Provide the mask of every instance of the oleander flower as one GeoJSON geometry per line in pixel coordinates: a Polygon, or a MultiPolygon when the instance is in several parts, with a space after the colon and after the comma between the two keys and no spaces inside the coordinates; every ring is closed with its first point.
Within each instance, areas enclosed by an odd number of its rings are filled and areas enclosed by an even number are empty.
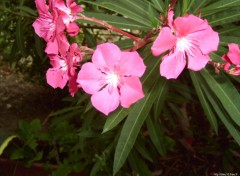
{"type": "Polygon", "coordinates": [[[53,0],[49,0],[49,7],[46,3],[46,0],[35,0],[36,7],[38,11],[39,15],[39,17],[34,21],[33,25],[35,32],[38,36],[42,38],[47,42],[52,39],[55,38],[55,33],[57,24],[57,20],[58,16],[57,12],[54,6],[55,5],[53,0]]]}
{"type": "Polygon", "coordinates": [[[47,5],[45,0],[35,0],[35,3],[39,14],[39,18],[36,19],[33,24],[34,29],[36,34],[47,42],[47,45],[45,51],[48,55],[51,54],[58,54],[59,52],[62,54],[66,54],[65,52],[69,49],[69,44],[64,32],[65,30],[65,25],[64,25],[62,17],[58,15],[57,8],[56,10],[55,4],[55,0],[49,0],[49,6],[47,5]]]}
{"type": "Polygon", "coordinates": [[[233,75],[238,76],[240,75],[240,52],[239,45],[234,43],[232,43],[228,44],[228,46],[229,50],[227,54],[223,55],[222,58],[225,62],[224,66],[223,67],[224,70],[233,75]]]}
{"type": "Polygon", "coordinates": [[[137,52],[124,52],[119,49],[115,44],[108,43],[98,45],[92,57],[92,62],[90,62],[83,64],[81,70],[79,71],[77,81],[86,93],[91,94],[91,101],[94,107],[106,115],[113,111],[121,104],[125,108],[127,108],[140,99],[144,97],[144,94],[142,90],[142,86],[139,78],[142,76],[145,71],[146,67],[143,62],[143,60],[137,52]]]}
{"type": "Polygon", "coordinates": [[[170,50],[169,54],[164,56],[160,65],[160,74],[168,79],[176,79],[187,65],[187,68],[194,71],[198,71],[205,67],[210,59],[209,54],[217,50],[219,42],[219,38],[218,33],[213,30],[207,21],[193,15],[186,15],[183,17],[178,17],[173,21],[173,12],[171,9],[168,14],[168,26],[162,28],[158,36],[151,47],[152,53],[154,56],[158,56],[167,51],[170,50]]]}
{"type": "Polygon", "coordinates": [[[74,2],[74,0],[66,0],[66,6],[63,0],[56,0],[56,2],[55,6],[58,10],[59,15],[62,17],[63,21],[66,26],[66,29],[69,35],[72,36],[76,36],[78,33],[80,29],[76,23],[74,22],[77,18],[77,14],[83,11],[82,7],[74,2]]]}
{"type": "Polygon", "coordinates": [[[73,97],[76,92],[77,92],[78,88],[77,81],[76,83],[77,75],[76,68],[78,65],[80,61],[81,63],[82,58],[80,50],[77,45],[75,43],[70,46],[70,49],[66,56],[58,55],[49,55],[50,61],[50,62],[52,66],[53,67],[48,69],[46,74],[47,82],[50,85],[54,88],[59,88],[63,89],[66,85],[68,81],[69,92],[73,97]]]}

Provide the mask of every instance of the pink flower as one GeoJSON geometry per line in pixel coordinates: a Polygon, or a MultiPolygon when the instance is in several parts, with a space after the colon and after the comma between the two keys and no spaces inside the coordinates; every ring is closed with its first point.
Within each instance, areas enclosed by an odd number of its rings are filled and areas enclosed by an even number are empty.
{"type": "Polygon", "coordinates": [[[226,62],[223,66],[223,69],[229,73],[233,75],[238,76],[240,75],[240,50],[238,44],[231,43],[229,44],[228,45],[229,49],[228,53],[222,56],[222,59],[226,62]]]}
{"type": "Polygon", "coordinates": [[[34,21],[33,26],[37,35],[42,38],[47,42],[53,38],[55,37],[56,23],[57,18],[58,16],[56,11],[54,8],[54,1],[50,0],[49,3],[49,7],[46,3],[46,0],[35,0],[35,3],[39,14],[39,18],[38,18],[34,21]],[[50,10],[49,8],[50,6],[50,10]]]}
{"type": "Polygon", "coordinates": [[[62,17],[63,21],[66,26],[67,32],[68,32],[70,36],[76,36],[78,33],[80,29],[76,23],[74,22],[77,18],[77,14],[81,12],[83,10],[81,6],[76,4],[74,1],[75,0],[66,0],[66,6],[63,0],[56,0],[56,5],[54,6],[59,9],[59,13],[62,17]]]}
{"type": "Polygon", "coordinates": [[[70,51],[68,52],[66,56],[56,55],[49,55],[50,61],[51,64],[53,68],[49,68],[46,74],[47,82],[50,85],[54,88],[60,87],[59,88],[63,89],[69,80],[68,87],[69,85],[69,91],[72,96],[77,92],[78,88],[78,86],[76,80],[77,78],[76,67],[81,60],[82,60],[82,56],[81,55],[80,50],[77,45],[78,44],[72,44],[70,47],[70,51]]]}
{"type": "Polygon", "coordinates": [[[214,31],[209,25],[207,21],[193,15],[186,15],[183,17],[179,17],[173,20],[173,11],[170,10],[168,14],[168,26],[162,28],[161,31],[151,47],[152,52],[154,56],[158,56],[165,52],[165,51],[170,50],[169,54],[163,57],[163,61],[160,65],[160,74],[168,79],[174,78],[175,79],[178,77],[187,64],[188,69],[190,69],[194,71],[198,71],[205,67],[210,59],[208,55],[212,52],[217,50],[219,42],[219,38],[218,33],[214,31]]]}
{"type": "Polygon", "coordinates": [[[142,59],[137,52],[122,52],[115,44],[109,43],[98,45],[92,57],[92,63],[85,63],[79,72],[78,76],[77,81],[81,86],[86,93],[91,94],[91,101],[94,107],[106,115],[113,111],[121,104],[123,107],[128,108],[132,104],[145,96],[142,90],[142,86],[139,77],[142,76],[146,68],[144,64],[142,59]]]}
{"type": "Polygon", "coordinates": [[[49,6],[47,5],[45,0],[35,0],[36,6],[38,10],[39,14],[40,17],[36,19],[34,23],[33,24],[35,31],[38,36],[43,38],[47,43],[47,48],[46,46],[45,52],[48,54],[57,54],[60,52],[61,54],[65,54],[69,47],[69,44],[67,39],[64,33],[65,29],[65,26],[62,20],[62,17],[58,16],[58,14],[55,7],[55,0],[50,0],[49,2],[49,6]]]}
{"type": "Polygon", "coordinates": [[[57,55],[59,52],[61,55],[65,55],[66,54],[68,50],[70,45],[66,36],[64,32],[65,31],[65,27],[61,18],[59,17],[56,21],[57,25],[55,33],[55,37],[47,41],[47,45],[45,49],[45,52],[49,55],[57,55]]]}

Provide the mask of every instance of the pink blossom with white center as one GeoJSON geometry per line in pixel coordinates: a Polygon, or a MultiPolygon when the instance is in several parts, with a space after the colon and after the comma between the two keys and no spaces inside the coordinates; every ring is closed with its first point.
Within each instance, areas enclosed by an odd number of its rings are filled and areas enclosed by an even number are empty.
{"type": "Polygon", "coordinates": [[[233,75],[238,76],[240,75],[240,52],[239,45],[234,43],[229,43],[231,44],[228,44],[229,49],[228,53],[222,56],[222,59],[226,62],[223,66],[223,69],[229,73],[233,75]]]}
{"type": "Polygon", "coordinates": [[[168,79],[176,79],[187,65],[188,69],[190,69],[194,71],[198,71],[205,67],[210,59],[208,55],[212,52],[216,51],[218,47],[219,42],[219,38],[218,33],[213,30],[207,21],[193,15],[186,15],[183,17],[179,17],[173,20],[173,12],[171,9],[168,13],[168,26],[162,28],[158,36],[151,47],[152,53],[154,56],[158,56],[165,52],[165,51],[170,50],[169,54],[163,57],[163,61],[160,65],[160,74],[168,79]]]}
{"type": "Polygon", "coordinates": [[[70,36],[76,36],[78,33],[80,29],[76,23],[74,22],[77,18],[77,14],[81,12],[83,10],[81,6],[76,4],[74,1],[75,0],[66,0],[66,6],[63,0],[56,0],[56,4],[55,6],[58,10],[59,13],[62,18],[64,23],[66,26],[67,31],[70,36]]]}
{"type": "Polygon", "coordinates": [[[142,76],[145,71],[146,67],[143,62],[143,60],[137,52],[123,52],[114,44],[108,43],[98,45],[92,57],[92,62],[90,62],[83,64],[81,70],[79,71],[77,81],[81,86],[86,93],[91,94],[91,101],[94,107],[106,115],[115,110],[120,104],[124,107],[127,108],[140,99],[144,97],[144,94],[142,90],[142,86],[139,78],[142,76]]]}
{"type": "Polygon", "coordinates": [[[56,55],[49,55],[50,61],[51,64],[53,68],[49,68],[46,73],[47,83],[54,88],[59,88],[63,89],[67,83],[68,82],[69,91],[72,96],[74,96],[78,89],[78,86],[76,81],[77,77],[76,66],[77,68],[78,64],[82,59],[81,53],[79,48],[78,47],[75,43],[70,46],[70,50],[67,54],[66,56],[56,55]]]}

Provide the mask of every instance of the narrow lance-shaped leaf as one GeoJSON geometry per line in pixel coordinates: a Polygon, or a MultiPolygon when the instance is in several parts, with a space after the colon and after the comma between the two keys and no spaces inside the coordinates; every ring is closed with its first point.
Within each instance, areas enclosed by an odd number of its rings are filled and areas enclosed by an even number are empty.
{"type": "Polygon", "coordinates": [[[155,8],[157,8],[160,12],[164,13],[165,6],[162,0],[152,0],[152,1],[155,6],[155,8]]]}
{"type": "Polygon", "coordinates": [[[223,109],[223,107],[216,98],[215,96],[209,94],[209,93],[206,89],[206,87],[203,87],[205,93],[207,98],[211,104],[218,116],[225,126],[229,132],[236,141],[238,144],[239,146],[240,144],[240,131],[237,129],[236,128],[231,121],[231,120],[228,119],[230,118],[229,116],[223,109]]]}
{"type": "Polygon", "coordinates": [[[114,175],[118,172],[125,162],[128,156],[128,155],[132,148],[134,144],[140,130],[156,98],[156,95],[163,89],[162,85],[164,85],[165,79],[161,78],[159,82],[158,80],[152,88],[151,91],[146,94],[144,98],[137,103],[136,103],[125,122],[120,135],[115,152],[114,158],[113,171],[114,175]]]}
{"type": "Polygon", "coordinates": [[[218,128],[217,121],[215,115],[212,110],[211,107],[208,102],[206,98],[202,89],[201,88],[200,79],[199,81],[198,76],[197,74],[199,73],[195,73],[191,71],[190,70],[190,75],[192,79],[194,87],[195,87],[196,92],[198,96],[203,109],[212,127],[217,134],[218,132],[218,128]]]}
{"type": "Polygon", "coordinates": [[[234,86],[230,81],[228,78],[223,75],[219,75],[208,73],[210,72],[205,69],[201,71],[201,73],[208,84],[209,86],[218,98],[221,103],[232,119],[239,127],[240,125],[240,96],[238,92],[234,86]]]}
{"type": "Polygon", "coordinates": [[[221,8],[230,7],[234,7],[240,5],[240,0],[220,0],[218,1],[217,1],[214,3],[202,9],[203,11],[216,9],[221,8]]]}

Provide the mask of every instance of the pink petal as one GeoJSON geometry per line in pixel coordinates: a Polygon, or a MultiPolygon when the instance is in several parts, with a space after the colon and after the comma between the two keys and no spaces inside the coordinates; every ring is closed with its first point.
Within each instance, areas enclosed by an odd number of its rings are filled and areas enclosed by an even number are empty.
{"type": "Polygon", "coordinates": [[[66,14],[68,14],[69,10],[68,6],[67,8],[64,1],[62,0],[56,0],[55,5],[56,8],[60,10],[66,14]]]}
{"type": "Polygon", "coordinates": [[[175,45],[176,45],[177,38],[173,35],[171,29],[168,27],[163,27],[161,30],[161,31],[156,39],[153,43],[152,48],[151,46],[152,54],[155,56],[157,56],[168,50],[170,50],[175,45]]]}
{"type": "Polygon", "coordinates": [[[123,77],[122,80],[122,85],[120,87],[120,92],[121,98],[120,96],[121,105],[126,108],[130,107],[131,105],[139,100],[144,97],[144,94],[142,90],[142,85],[138,77],[134,76],[130,76],[132,77],[123,77]]]}
{"type": "Polygon", "coordinates": [[[168,12],[167,16],[168,22],[168,26],[169,24],[170,28],[173,28],[172,24],[173,24],[174,11],[171,9],[169,9],[168,12]]]}
{"type": "Polygon", "coordinates": [[[165,56],[163,59],[162,63],[160,65],[160,74],[168,79],[172,79],[170,78],[176,79],[180,74],[183,70],[186,64],[186,61],[185,54],[181,52],[173,53],[168,56],[165,56]]]}
{"type": "Polygon", "coordinates": [[[97,46],[97,48],[94,53],[92,57],[92,62],[100,68],[105,67],[111,69],[109,70],[114,70],[114,66],[117,64],[121,57],[121,51],[118,46],[112,43],[105,43],[97,46]]]}
{"type": "Polygon", "coordinates": [[[202,19],[193,15],[187,15],[183,17],[179,17],[174,20],[174,27],[176,31],[177,35],[177,36],[182,37],[194,32],[200,31],[205,29],[209,27],[209,26],[206,20],[202,20],[202,19]]]}
{"type": "Polygon", "coordinates": [[[196,55],[193,56],[189,55],[188,56],[188,69],[190,69],[194,71],[198,71],[204,68],[210,59],[208,55],[206,55],[202,54],[199,50],[198,54],[197,52],[196,55]]]}
{"type": "Polygon", "coordinates": [[[96,93],[92,95],[91,100],[92,103],[95,108],[106,115],[107,115],[111,112],[115,110],[119,105],[119,94],[117,88],[113,89],[110,94],[109,89],[107,85],[106,87],[101,90],[102,91],[96,92],[96,93]]]}
{"type": "Polygon", "coordinates": [[[46,75],[47,83],[54,88],[57,88],[58,87],[62,89],[64,88],[68,80],[68,78],[66,74],[67,73],[62,70],[57,70],[53,68],[49,68],[47,71],[46,75]]]}
{"type": "Polygon", "coordinates": [[[89,94],[93,94],[100,90],[106,83],[104,81],[105,75],[99,70],[97,68],[93,63],[85,63],[82,67],[78,74],[77,82],[79,83],[85,92],[89,94]]]}
{"type": "Polygon", "coordinates": [[[78,33],[80,29],[76,23],[74,22],[70,22],[67,26],[67,31],[70,36],[76,36],[78,33]]]}
{"type": "Polygon", "coordinates": [[[35,0],[35,2],[38,12],[40,16],[43,15],[47,15],[51,16],[48,10],[49,8],[47,4],[46,5],[46,0],[35,0]]]}
{"type": "Polygon", "coordinates": [[[238,44],[230,43],[229,45],[228,43],[229,51],[227,54],[228,57],[233,64],[238,65],[240,64],[240,50],[238,44]]]}
{"type": "Polygon", "coordinates": [[[82,7],[74,2],[74,0],[66,0],[67,6],[70,8],[73,15],[77,15],[79,13],[83,11],[82,7]]]}
{"type": "Polygon", "coordinates": [[[57,55],[58,53],[58,43],[56,38],[52,41],[47,42],[47,45],[45,49],[45,52],[50,55],[50,54],[57,55]]]}
{"type": "Polygon", "coordinates": [[[217,32],[213,31],[211,27],[210,26],[204,30],[191,34],[190,34],[191,36],[199,41],[199,46],[203,54],[208,54],[212,52],[217,51],[219,43],[219,37],[217,32]]]}
{"type": "Polygon", "coordinates": [[[60,66],[61,59],[62,60],[60,56],[58,55],[48,55],[48,56],[50,59],[50,64],[51,64],[53,68],[60,68],[61,64],[60,66]]]}
{"type": "Polygon", "coordinates": [[[132,75],[140,77],[142,76],[146,69],[146,67],[143,61],[143,60],[140,55],[136,52],[122,52],[121,58],[119,62],[119,69],[120,75],[124,75],[127,76],[132,75]]]}

